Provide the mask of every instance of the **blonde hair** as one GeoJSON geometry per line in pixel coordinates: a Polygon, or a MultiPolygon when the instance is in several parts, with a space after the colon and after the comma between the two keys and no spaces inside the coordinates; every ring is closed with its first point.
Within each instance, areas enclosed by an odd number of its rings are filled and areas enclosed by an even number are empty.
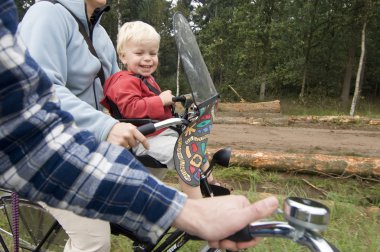
{"type": "Polygon", "coordinates": [[[125,52],[125,47],[127,42],[129,41],[140,42],[143,40],[150,39],[158,42],[159,45],[160,41],[160,36],[154,28],[150,25],[141,21],[136,21],[132,22],[127,22],[123,24],[118,33],[117,40],[117,52],[121,57],[121,54],[125,52]]]}

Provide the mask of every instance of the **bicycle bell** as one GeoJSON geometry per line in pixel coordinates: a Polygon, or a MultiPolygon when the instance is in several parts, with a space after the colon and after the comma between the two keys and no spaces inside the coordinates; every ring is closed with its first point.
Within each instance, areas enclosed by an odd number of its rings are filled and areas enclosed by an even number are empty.
{"type": "Polygon", "coordinates": [[[284,202],[284,215],[285,219],[289,222],[289,224],[295,227],[313,231],[318,232],[324,231],[326,229],[329,222],[330,211],[326,206],[318,202],[308,199],[296,197],[288,197],[284,202]]]}

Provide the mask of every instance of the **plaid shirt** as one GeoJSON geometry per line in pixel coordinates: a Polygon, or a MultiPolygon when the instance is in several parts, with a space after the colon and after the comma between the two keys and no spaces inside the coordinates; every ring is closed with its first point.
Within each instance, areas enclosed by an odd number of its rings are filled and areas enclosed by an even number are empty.
{"type": "Polygon", "coordinates": [[[67,209],[84,216],[102,219],[121,224],[139,236],[143,240],[154,242],[171,224],[182,208],[186,200],[185,196],[155,179],[145,169],[126,149],[105,143],[99,144],[91,133],[79,130],[74,124],[71,114],[61,110],[49,79],[30,56],[16,34],[17,26],[17,16],[15,4],[10,0],[2,0],[0,4],[0,187],[17,191],[19,195],[33,201],[44,201],[50,206],[67,209]]]}

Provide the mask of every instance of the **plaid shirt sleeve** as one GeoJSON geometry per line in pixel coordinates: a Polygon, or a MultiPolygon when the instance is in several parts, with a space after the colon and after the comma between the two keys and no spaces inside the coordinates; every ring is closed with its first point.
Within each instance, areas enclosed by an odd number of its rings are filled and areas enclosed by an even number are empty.
{"type": "Polygon", "coordinates": [[[14,3],[10,0],[5,0],[0,2],[0,187],[17,191],[21,196],[34,201],[44,201],[50,206],[67,209],[84,216],[101,219],[121,224],[144,240],[154,242],[171,224],[182,208],[186,200],[185,196],[172,188],[166,186],[150,175],[145,169],[126,149],[105,143],[99,144],[91,133],[79,130],[74,125],[72,116],[67,112],[60,110],[59,103],[55,96],[52,86],[48,78],[29,55],[17,35],[17,15],[14,3]]]}

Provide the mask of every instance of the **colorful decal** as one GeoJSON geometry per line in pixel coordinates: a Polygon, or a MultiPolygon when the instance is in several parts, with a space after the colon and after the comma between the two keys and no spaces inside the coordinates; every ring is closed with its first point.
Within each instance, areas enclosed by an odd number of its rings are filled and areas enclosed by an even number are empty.
{"type": "Polygon", "coordinates": [[[192,186],[199,186],[200,182],[200,170],[202,166],[207,160],[206,149],[208,138],[208,134],[210,134],[212,126],[212,116],[211,112],[217,102],[214,102],[199,110],[200,114],[196,120],[190,123],[183,133],[179,137],[176,144],[174,154],[174,162],[176,170],[183,181],[192,186]]]}

